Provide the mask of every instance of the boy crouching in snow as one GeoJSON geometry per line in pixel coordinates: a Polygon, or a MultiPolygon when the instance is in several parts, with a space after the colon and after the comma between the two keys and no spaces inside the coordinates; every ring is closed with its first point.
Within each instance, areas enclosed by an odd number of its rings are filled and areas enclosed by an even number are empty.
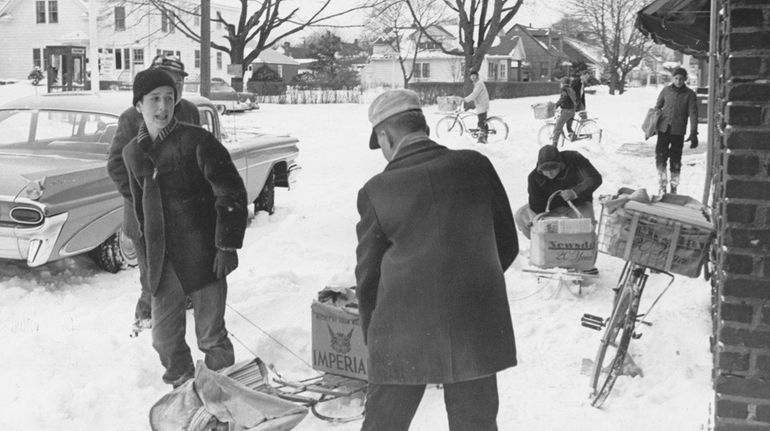
{"type": "Polygon", "coordinates": [[[151,303],[153,344],[165,369],[163,380],[176,387],[194,376],[194,367],[190,350],[185,340],[185,295],[189,296],[193,304],[196,334],[199,349],[205,353],[205,364],[209,369],[218,370],[234,363],[233,347],[225,329],[224,315],[227,290],[226,276],[239,265],[236,250],[241,247],[247,220],[246,190],[227,150],[213,135],[200,127],[177,121],[173,115],[177,94],[173,79],[163,70],[151,69],[137,73],[133,85],[133,104],[142,115],[144,121],[137,135],[122,151],[128,173],[135,214],[146,248],[146,282],[152,295],[151,303]]]}

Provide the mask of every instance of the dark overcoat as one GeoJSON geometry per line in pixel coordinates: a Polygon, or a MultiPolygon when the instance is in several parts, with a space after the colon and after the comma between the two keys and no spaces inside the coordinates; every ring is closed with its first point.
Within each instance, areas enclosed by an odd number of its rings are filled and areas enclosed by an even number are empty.
{"type": "MultiPolygon", "coordinates": [[[[124,111],[119,118],[117,128],[110,147],[107,165],[108,173],[111,178],[124,198],[124,216],[123,229],[127,236],[133,240],[138,239],[139,231],[133,212],[133,207],[128,175],[122,153],[124,148],[132,139],[136,137],[140,127],[143,123],[142,115],[132,106],[124,111]]],[[[194,103],[182,98],[175,106],[174,117],[179,121],[200,125],[200,115],[197,107],[194,103]]]]}
{"type": "Polygon", "coordinates": [[[134,213],[147,249],[147,283],[152,294],[156,293],[164,258],[170,259],[185,292],[190,293],[216,280],[213,264],[217,248],[237,249],[242,246],[248,212],[245,186],[227,150],[210,132],[199,127],[180,122],[162,132],[159,142],[153,143],[149,135],[142,131],[124,148],[123,155],[128,171],[130,189],[133,197],[134,213]]]}
{"type": "Polygon", "coordinates": [[[358,239],[356,277],[362,326],[369,351],[368,379],[370,383],[391,384],[451,383],[487,376],[516,364],[516,350],[504,275],[518,253],[518,244],[514,222],[506,193],[492,165],[487,158],[475,151],[452,151],[431,141],[426,136],[423,140],[402,148],[382,172],[369,180],[358,193],[358,210],[361,218],[357,226],[358,239]]]}

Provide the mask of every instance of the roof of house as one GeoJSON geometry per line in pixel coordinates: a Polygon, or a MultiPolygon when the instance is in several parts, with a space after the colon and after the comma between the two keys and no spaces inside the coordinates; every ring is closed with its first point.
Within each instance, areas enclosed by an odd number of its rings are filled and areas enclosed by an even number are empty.
{"type": "Polygon", "coordinates": [[[602,48],[578,39],[568,37],[564,37],[563,42],[574,49],[591,63],[598,64],[603,62],[604,57],[602,48]]]}
{"type": "Polygon", "coordinates": [[[292,58],[282,54],[274,49],[267,49],[262,51],[254,62],[259,63],[277,64],[288,65],[297,65],[299,64],[296,60],[292,58]]]}
{"type": "MultiPolygon", "coordinates": [[[[553,30],[547,29],[542,29],[527,27],[520,24],[515,24],[511,29],[505,32],[505,36],[511,38],[517,35],[521,37],[520,43],[524,52],[524,61],[528,55],[531,57],[532,53],[528,53],[527,50],[538,49],[552,57],[563,58],[568,58],[568,56],[558,48],[552,45],[549,45],[540,39],[540,37],[545,37],[553,30]]],[[[557,36],[561,37],[557,32],[557,36]]]]}
{"type": "MultiPolygon", "coordinates": [[[[21,3],[21,0],[0,0],[0,18],[7,14],[9,14],[17,4],[21,3]]],[[[79,6],[86,12],[89,10],[87,2],[83,0],[71,0],[79,6]]],[[[30,4],[33,2],[29,2],[30,4]]]]}
{"type": "Polygon", "coordinates": [[[497,38],[496,42],[500,42],[491,46],[487,54],[491,56],[503,56],[510,57],[514,60],[525,60],[526,57],[524,48],[521,42],[521,38],[516,35],[511,36],[503,33],[497,38]]]}

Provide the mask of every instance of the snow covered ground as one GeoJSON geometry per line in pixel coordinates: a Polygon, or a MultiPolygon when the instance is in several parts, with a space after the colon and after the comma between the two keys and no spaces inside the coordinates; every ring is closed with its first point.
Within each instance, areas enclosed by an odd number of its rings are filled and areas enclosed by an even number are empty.
{"type": "MultiPolygon", "coordinates": [[[[702,279],[679,277],[649,318],[655,324],[631,345],[631,355],[644,372],[644,377],[620,377],[604,409],[591,408],[588,402],[588,376],[580,372],[583,358],[593,358],[601,334],[579,326],[583,312],[607,316],[622,260],[605,255],[599,255],[600,278],[579,297],[524,272],[530,243],[521,237],[522,253],[506,274],[520,364],[499,374],[500,410],[498,419],[500,430],[591,431],[708,430],[712,408],[710,336],[710,286],[702,279]]],[[[127,337],[139,288],[136,268],[113,275],[103,272],[87,257],[74,257],[31,270],[18,263],[0,262],[0,406],[0,430],[146,430],[149,408],[170,389],[161,380],[162,369],[146,332],[135,339],[127,337]]],[[[253,130],[292,134],[300,139],[302,169],[298,190],[278,189],[275,215],[257,214],[247,229],[240,267],[229,278],[227,325],[235,338],[237,360],[246,360],[254,353],[292,379],[316,375],[310,368],[310,305],[318,290],[331,283],[354,284],[356,203],[357,188],[386,165],[380,151],[368,151],[367,105],[262,105],[261,110],[223,118],[228,130],[253,130]]],[[[605,178],[598,194],[611,194],[621,186],[656,188],[652,139],[644,144],[640,125],[648,107],[654,103],[659,88],[639,88],[620,96],[608,96],[605,89],[586,97],[591,115],[599,118],[606,135],[600,147],[567,144],[590,158],[605,178]]],[[[462,138],[442,143],[454,148],[473,148],[488,156],[498,170],[514,209],[526,202],[526,176],[534,166],[539,146],[535,137],[542,122],[533,119],[530,104],[556,98],[551,96],[491,101],[491,112],[504,117],[512,129],[508,142],[480,146],[462,138]]],[[[442,394],[434,387],[427,392],[413,423],[412,430],[447,430],[442,394]]],[[[681,192],[701,199],[705,168],[705,150],[685,150],[681,192]]],[[[309,415],[296,429],[300,431],[358,430],[361,422],[333,425],[309,415]]],[[[0,86],[0,102],[36,91],[27,82],[0,86]]],[[[660,277],[652,276],[640,309],[645,310],[664,286],[660,277]]],[[[424,107],[431,126],[439,119],[435,105],[424,107]]],[[[194,347],[194,331],[188,326],[188,342],[194,347]]],[[[701,143],[707,139],[702,125],[701,143]]]]}

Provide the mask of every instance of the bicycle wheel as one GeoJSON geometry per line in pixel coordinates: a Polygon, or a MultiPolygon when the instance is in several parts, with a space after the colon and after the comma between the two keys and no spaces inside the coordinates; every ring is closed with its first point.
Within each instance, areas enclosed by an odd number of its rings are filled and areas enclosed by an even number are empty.
{"type": "Polygon", "coordinates": [[[602,131],[599,126],[597,122],[589,119],[581,122],[578,127],[576,131],[579,139],[594,144],[598,145],[601,143],[602,135],[602,131]]]}
{"type": "Polygon", "coordinates": [[[492,116],[487,119],[487,128],[488,126],[487,141],[489,143],[502,142],[506,140],[508,136],[509,131],[508,126],[501,118],[496,116],[492,116]]]}
{"type": "Polygon", "coordinates": [[[436,125],[435,133],[438,138],[447,138],[453,136],[461,136],[464,132],[462,123],[459,119],[459,117],[453,116],[445,116],[438,121],[436,125]]]}
{"type": "MultiPolygon", "coordinates": [[[[555,125],[554,123],[547,123],[542,126],[538,133],[538,141],[541,146],[552,145],[553,141],[553,133],[555,125]]],[[[564,141],[564,134],[560,133],[557,144],[558,147],[563,147],[564,141]]]]}
{"type": "Polygon", "coordinates": [[[643,286],[642,268],[635,265],[627,266],[624,270],[625,275],[621,278],[612,314],[606,325],[606,329],[601,341],[594,364],[591,380],[591,405],[598,408],[604,403],[622,370],[630,342],[632,338],[636,322],[636,318],[643,286]]]}

